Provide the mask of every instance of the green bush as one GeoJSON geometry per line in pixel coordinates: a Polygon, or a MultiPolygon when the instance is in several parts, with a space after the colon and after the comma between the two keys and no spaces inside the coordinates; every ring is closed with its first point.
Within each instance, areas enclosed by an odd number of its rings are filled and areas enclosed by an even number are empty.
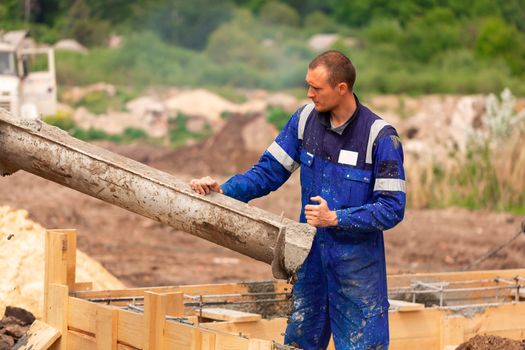
{"type": "Polygon", "coordinates": [[[58,111],[54,116],[50,116],[44,117],[43,121],[47,123],[48,124],[55,126],[63,130],[68,131],[73,129],[77,126],[76,125],[72,118],[70,114],[62,111],[58,111]]]}
{"type": "Polygon", "coordinates": [[[515,27],[508,25],[500,18],[492,18],[485,21],[479,32],[476,43],[476,52],[482,57],[503,58],[511,69],[516,74],[521,74],[525,73],[525,47],[522,45],[525,39],[525,35],[519,32],[515,27]]]}
{"type": "Polygon", "coordinates": [[[188,117],[184,114],[179,112],[175,117],[169,119],[169,140],[171,145],[175,147],[183,145],[189,140],[201,140],[207,137],[211,134],[211,127],[208,123],[203,132],[193,132],[187,129],[187,123],[188,117]]]}
{"type": "Polygon", "coordinates": [[[147,135],[145,131],[141,129],[133,128],[129,127],[124,130],[122,137],[123,140],[128,142],[136,140],[145,139],[147,138],[147,135]]]}
{"type": "Polygon", "coordinates": [[[396,48],[398,48],[397,44],[398,44],[401,38],[403,31],[399,23],[395,20],[381,18],[377,19],[374,19],[368,26],[363,29],[363,34],[369,44],[374,45],[380,43],[387,43],[396,45],[396,48]]]}
{"type": "Polygon", "coordinates": [[[103,114],[113,105],[115,100],[104,91],[93,91],[85,96],[76,103],[75,102],[75,107],[79,107],[83,106],[93,113],[98,114],[103,114]]]}
{"type": "Polygon", "coordinates": [[[461,27],[455,19],[452,10],[445,8],[434,8],[426,13],[424,17],[414,17],[407,25],[406,30],[401,39],[401,43],[407,58],[416,59],[422,62],[429,62],[436,54],[445,50],[456,48],[460,46],[460,37],[461,27]]]}
{"type": "Polygon", "coordinates": [[[267,113],[267,118],[268,122],[272,124],[279,130],[281,130],[286,124],[290,118],[290,113],[280,108],[276,107],[269,107],[267,113]]]}
{"type": "Polygon", "coordinates": [[[228,24],[222,26],[212,33],[210,36],[206,50],[206,54],[215,62],[222,64],[226,64],[230,62],[243,62],[252,65],[260,64],[261,49],[256,39],[237,24],[228,24]]]}
{"type": "Polygon", "coordinates": [[[294,27],[298,27],[300,20],[299,15],[295,9],[287,4],[276,1],[269,1],[261,8],[260,13],[260,18],[263,23],[270,26],[275,25],[282,25],[294,27]]]}
{"type": "Polygon", "coordinates": [[[136,15],[131,22],[136,26],[154,32],[167,43],[197,50],[203,49],[206,45],[209,35],[221,24],[231,18],[234,8],[231,1],[199,0],[188,1],[184,0],[158,0],[154,1],[139,2],[135,7],[136,15]]]}
{"type": "Polygon", "coordinates": [[[319,11],[313,11],[315,12],[308,13],[304,19],[304,29],[310,32],[315,33],[323,32],[328,33],[337,33],[341,31],[341,24],[336,23],[333,19],[323,12],[319,11]]]}

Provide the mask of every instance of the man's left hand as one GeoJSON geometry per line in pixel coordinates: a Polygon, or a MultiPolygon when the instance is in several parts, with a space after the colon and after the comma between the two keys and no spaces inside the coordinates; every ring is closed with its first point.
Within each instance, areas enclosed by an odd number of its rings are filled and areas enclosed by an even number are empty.
{"type": "Polygon", "coordinates": [[[305,215],[307,223],[315,227],[320,227],[337,226],[338,222],[337,216],[335,212],[330,210],[327,203],[321,196],[310,197],[311,200],[319,203],[319,205],[309,205],[311,204],[305,206],[305,215]]]}

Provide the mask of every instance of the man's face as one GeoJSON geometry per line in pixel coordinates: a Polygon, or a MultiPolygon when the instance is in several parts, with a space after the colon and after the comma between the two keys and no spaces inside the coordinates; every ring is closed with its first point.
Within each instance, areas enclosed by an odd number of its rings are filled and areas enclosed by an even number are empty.
{"type": "Polygon", "coordinates": [[[341,96],[339,86],[340,84],[335,87],[331,86],[328,81],[328,70],[322,65],[313,69],[309,69],[306,76],[306,82],[308,85],[307,97],[311,99],[314,103],[316,108],[319,112],[328,112],[336,108],[340,104],[341,96]]]}

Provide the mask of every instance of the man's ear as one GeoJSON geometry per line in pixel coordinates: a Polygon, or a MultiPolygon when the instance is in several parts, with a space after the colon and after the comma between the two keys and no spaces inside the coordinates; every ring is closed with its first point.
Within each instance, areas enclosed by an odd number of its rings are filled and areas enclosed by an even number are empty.
{"type": "Polygon", "coordinates": [[[337,90],[341,96],[345,94],[349,91],[347,83],[343,82],[342,82],[337,85],[337,90]]]}

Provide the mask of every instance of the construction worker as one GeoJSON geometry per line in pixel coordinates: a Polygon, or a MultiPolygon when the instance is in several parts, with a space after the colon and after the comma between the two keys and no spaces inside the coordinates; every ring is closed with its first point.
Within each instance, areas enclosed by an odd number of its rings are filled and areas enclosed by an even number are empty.
{"type": "Polygon", "coordinates": [[[354,66],[346,56],[337,51],[327,51],[310,62],[306,77],[308,96],[313,102],[298,109],[274,141],[263,154],[258,163],[245,173],[236,175],[221,185],[209,177],[192,180],[190,184],[195,191],[202,194],[216,191],[245,202],[263,196],[280,187],[297,168],[301,167],[302,208],[300,220],[318,228],[309,254],[299,271],[293,289],[293,308],[285,335],[285,343],[305,350],[326,349],[332,333],[336,350],[359,349],[387,349],[389,344],[388,321],[388,306],[383,231],[396,225],[403,219],[406,197],[402,147],[395,129],[359,102],[353,90],[356,75],[354,66]]]}

